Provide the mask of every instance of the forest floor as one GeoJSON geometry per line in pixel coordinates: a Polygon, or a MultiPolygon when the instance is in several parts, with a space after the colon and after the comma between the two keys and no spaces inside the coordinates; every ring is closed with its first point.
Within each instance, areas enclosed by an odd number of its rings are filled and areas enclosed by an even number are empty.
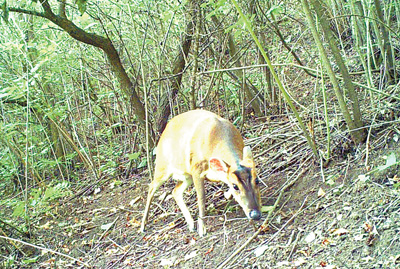
{"type": "MultiPolygon", "coordinates": [[[[175,183],[171,181],[164,184],[156,194],[145,233],[138,232],[146,197],[149,180],[147,174],[138,174],[123,178],[106,179],[74,190],[75,196],[66,198],[41,217],[35,224],[35,236],[28,241],[47,250],[42,250],[32,247],[25,247],[24,252],[28,255],[41,257],[34,263],[24,265],[20,263],[18,268],[75,268],[88,266],[92,268],[218,268],[320,268],[400,268],[400,191],[399,172],[395,157],[400,155],[400,149],[397,144],[398,131],[396,125],[370,134],[369,146],[354,146],[355,150],[350,150],[345,146],[347,138],[335,144],[341,136],[332,137],[333,158],[329,164],[322,166],[314,161],[311,152],[301,136],[293,135],[291,140],[270,132],[271,124],[255,125],[254,130],[263,130],[245,141],[255,149],[260,178],[263,182],[262,195],[263,206],[273,206],[283,187],[290,183],[259,235],[246,244],[269,213],[264,213],[261,222],[250,223],[236,202],[225,199],[223,185],[207,183],[207,235],[201,238],[196,232],[189,232],[182,216],[170,193],[175,183]],[[68,256],[61,256],[48,250],[58,251],[68,256]]],[[[193,216],[197,216],[196,196],[194,190],[187,191],[186,200],[191,209],[193,216]]],[[[280,132],[285,134],[285,125],[280,124],[280,132]]]]}

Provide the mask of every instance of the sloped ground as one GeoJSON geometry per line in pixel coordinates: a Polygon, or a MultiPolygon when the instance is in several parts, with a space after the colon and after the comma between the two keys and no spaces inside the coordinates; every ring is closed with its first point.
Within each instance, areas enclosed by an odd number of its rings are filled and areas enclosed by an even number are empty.
{"type": "MultiPolygon", "coordinates": [[[[267,224],[259,235],[220,268],[400,268],[400,203],[398,171],[398,165],[384,167],[386,155],[400,156],[397,141],[398,132],[396,124],[371,134],[369,147],[350,151],[345,148],[341,136],[333,135],[334,157],[330,164],[322,169],[319,163],[313,163],[313,158],[306,144],[297,133],[288,133],[290,122],[284,120],[275,126],[268,124],[257,125],[249,131],[247,142],[256,149],[260,176],[265,185],[262,189],[263,205],[273,205],[282,187],[289,182],[295,182],[285,192],[267,224]],[[368,166],[363,165],[368,157],[368,166]]],[[[30,243],[68,255],[68,257],[28,247],[24,248],[26,256],[40,257],[36,263],[25,265],[16,260],[16,268],[74,268],[87,266],[95,268],[216,268],[224,262],[250,238],[269,213],[265,213],[261,222],[250,224],[237,204],[224,198],[222,185],[207,184],[207,222],[208,234],[200,239],[197,234],[188,232],[182,216],[170,194],[175,182],[168,182],[159,190],[154,201],[145,234],[138,233],[149,181],[145,175],[137,175],[130,178],[106,179],[82,193],[77,189],[73,199],[56,206],[36,225],[35,238],[30,239],[30,243]],[[73,258],[80,260],[79,265],[73,258]]],[[[195,194],[192,188],[185,196],[194,216],[197,215],[195,194]]]]}

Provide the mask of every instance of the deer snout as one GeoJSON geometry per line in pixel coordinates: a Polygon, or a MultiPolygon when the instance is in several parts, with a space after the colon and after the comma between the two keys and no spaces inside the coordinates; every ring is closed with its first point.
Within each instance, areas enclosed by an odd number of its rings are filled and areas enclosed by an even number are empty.
{"type": "Polygon", "coordinates": [[[254,209],[250,211],[249,216],[251,219],[256,220],[260,220],[261,218],[261,212],[258,210],[254,210],[254,209]]]}

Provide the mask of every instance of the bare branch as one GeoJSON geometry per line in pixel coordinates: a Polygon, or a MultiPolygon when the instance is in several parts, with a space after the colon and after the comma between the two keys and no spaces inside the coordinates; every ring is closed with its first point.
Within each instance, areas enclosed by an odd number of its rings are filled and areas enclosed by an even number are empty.
{"type": "Polygon", "coordinates": [[[25,14],[31,15],[44,18],[47,18],[45,14],[44,13],[31,10],[21,9],[23,8],[12,7],[10,7],[8,8],[9,12],[13,12],[25,14]]]}

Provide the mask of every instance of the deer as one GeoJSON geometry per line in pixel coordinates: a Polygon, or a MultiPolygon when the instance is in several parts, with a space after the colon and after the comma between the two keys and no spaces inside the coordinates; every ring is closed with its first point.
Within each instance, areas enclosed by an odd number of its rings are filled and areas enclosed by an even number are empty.
{"type": "Polygon", "coordinates": [[[261,220],[261,215],[260,181],[257,175],[255,164],[250,146],[244,146],[244,141],[237,128],[229,121],[211,112],[204,110],[192,110],[176,116],[171,119],[162,133],[156,148],[156,155],[154,176],[149,186],[148,194],[140,230],[144,233],[150,208],[154,195],[161,185],[171,178],[178,182],[171,193],[182,213],[190,231],[195,231],[195,222],[183,198],[185,190],[193,184],[196,192],[199,213],[197,230],[200,237],[204,236],[207,232],[204,221],[205,217],[205,181],[214,182],[222,182],[229,186],[229,193],[241,207],[249,220],[261,220]]]}

